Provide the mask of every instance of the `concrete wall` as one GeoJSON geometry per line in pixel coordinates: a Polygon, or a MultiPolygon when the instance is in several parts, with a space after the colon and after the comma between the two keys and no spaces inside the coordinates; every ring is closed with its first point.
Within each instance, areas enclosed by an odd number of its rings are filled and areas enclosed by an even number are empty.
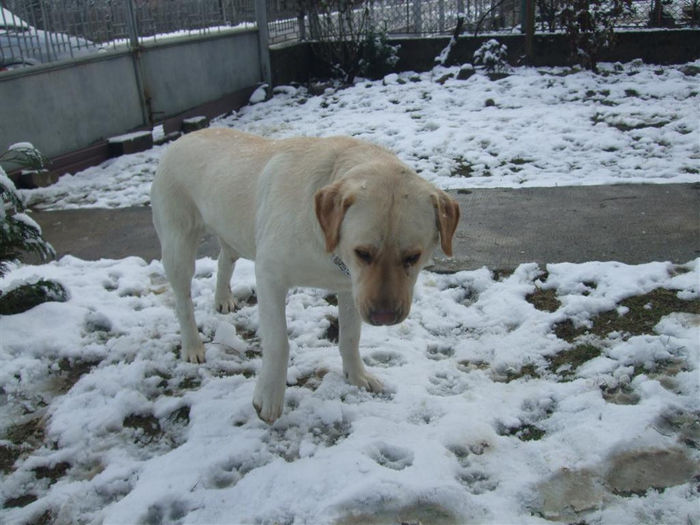
{"type": "MultiPolygon", "coordinates": [[[[626,62],[638,58],[652,64],[675,64],[688,62],[700,58],[700,30],[696,29],[678,30],[632,31],[617,33],[617,46],[603,55],[602,60],[626,62]]],[[[275,46],[270,50],[274,84],[283,84],[294,82],[304,83],[314,78],[322,78],[330,74],[330,69],[314,56],[314,44],[300,43],[283,46],[275,46]]],[[[391,44],[400,44],[399,59],[394,71],[425,71],[434,67],[434,59],[449,42],[449,37],[425,38],[411,37],[392,39],[391,44]]],[[[519,64],[525,52],[525,39],[522,34],[490,36],[461,36],[450,57],[450,64],[470,63],[473,59],[473,53],[487,40],[494,38],[507,45],[510,64],[519,64]]],[[[536,34],[534,42],[534,58],[532,66],[564,66],[570,63],[568,41],[564,34],[536,34]]]]}
{"type": "Polygon", "coordinates": [[[0,80],[0,151],[15,142],[30,141],[46,156],[52,156],[85,146],[102,137],[120,133],[141,125],[143,121],[132,60],[128,54],[107,55],[66,64],[36,66],[4,73],[0,80]]]}
{"type": "Polygon", "coordinates": [[[261,80],[257,31],[237,32],[234,37],[230,34],[202,39],[183,38],[168,44],[145,47],[141,58],[144,77],[144,89],[151,98],[151,107],[156,121],[221,97],[226,94],[254,85],[261,80]]]}
{"type": "MultiPolygon", "coordinates": [[[[648,63],[659,64],[685,63],[700,58],[700,30],[695,29],[669,30],[626,32],[616,33],[616,44],[612,49],[601,54],[601,61],[616,62],[626,62],[638,58],[648,63]]],[[[401,45],[397,70],[407,70],[424,71],[434,67],[434,59],[449,42],[449,38],[409,38],[392,41],[401,45]]],[[[474,37],[461,36],[450,57],[450,64],[470,63],[473,59],[473,54],[485,41],[494,38],[508,46],[508,59],[511,64],[519,64],[525,54],[525,39],[523,35],[511,35],[485,36],[474,37]]],[[[533,66],[562,66],[570,64],[569,43],[566,36],[562,34],[537,34],[534,39],[533,66]]]]}
{"type": "Polygon", "coordinates": [[[197,106],[255,85],[261,80],[257,31],[231,31],[210,36],[186,38],[143,46],[136,54],[128,51],[103,53],[73,61],[29,67],[0,74],[0,151],[15,142],[30,141],[46,156],[54,157],[89,146],[109,137],[158,122],[197,106]],[[142,93],[137,78],[137,71],[141,71],[142,93]]]}

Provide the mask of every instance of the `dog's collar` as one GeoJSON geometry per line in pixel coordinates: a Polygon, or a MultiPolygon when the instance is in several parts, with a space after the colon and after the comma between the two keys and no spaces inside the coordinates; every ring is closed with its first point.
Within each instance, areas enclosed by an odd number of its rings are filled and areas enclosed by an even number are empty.
{"type": "Polygon", "coordinates": [[[331,260],[334,264],[345,276],[350,277],[350,271],[349,269],[338,255],[332,253],[331,260]]]}

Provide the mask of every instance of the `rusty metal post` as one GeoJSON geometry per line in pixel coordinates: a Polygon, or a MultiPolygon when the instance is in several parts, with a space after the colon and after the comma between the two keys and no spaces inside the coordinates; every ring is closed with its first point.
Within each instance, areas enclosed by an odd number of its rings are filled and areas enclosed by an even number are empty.
{"type": "Polygon", "coordinates": [[[262,81],[267,84],[267,92],[269,97],[272,89],[272,78],[270,57],[269,50],[269,33],[266,0],[255,0],[255,12],[258,32],[259,52],[260,68],[262,81]]]}
{"type": "Polygon", "coordinates": [[[532,63],[534,56],[534,44],[535,22],[535,0],[521,0],[521,31],[525,37],[525,54],[528,63],[532,63]]]}

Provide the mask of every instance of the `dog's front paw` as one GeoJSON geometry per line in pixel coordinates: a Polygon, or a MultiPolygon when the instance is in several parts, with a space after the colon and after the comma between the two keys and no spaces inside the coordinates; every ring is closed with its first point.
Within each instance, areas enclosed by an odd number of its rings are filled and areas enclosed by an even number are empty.
{"type": "Polygon", "coordinates": [[[184,361],[197,364],[205,362],[205,348],[203,344],[197,346],[192,348],[182,348],[181,352],[181,356],[184,361]]]}
{"type": "Polygon", "coordinates": [[[355,374],[347,373],[345,374],[347,379],[351,384],[374,393],[381,393],[384,389],[382,382],[372,374],[364,370],[355,374]]]}
{"type": "Polygon", "coordinates": [[[264,386],[261,380],[259,380],[256,387],[253,399],[253,405],[260,419],[269,424],[273,423],[281,416],[284,402],[284,388],[275,388],[270,385],[264,386]]]}
{"type": "Polygon", "coordinates": [[[233,295],[229,292],[226,294],[216,294],[215,299],[215,303],[216,311],[223,314],[232,313],[235,309],[235,303],[233,295]]]}

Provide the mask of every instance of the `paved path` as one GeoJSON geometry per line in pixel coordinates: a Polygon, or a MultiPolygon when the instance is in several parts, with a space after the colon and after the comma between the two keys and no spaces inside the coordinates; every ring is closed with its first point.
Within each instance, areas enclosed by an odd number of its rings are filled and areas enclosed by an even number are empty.
{"type": "MultiPolygon", "coordinates": [[[[683,263],[700,256],[700,183],[663,185],[624,185],[556,188],[465,190],[453,193],[460,203],[462,215],[455,242],[455,257],[449,261],[438,260],[436,269],[445,271],[478,268],[484,265],[492,269],[511,269],[524,262],[550,263],[613,260],[630,263],[668,260],[683,263]]],[[[53,244],[59,256],[70,254],[84,259],[115,258],[136,255],[148,260],[160,257],[159,244],[152,225],[150,208],[129,208],[125,209],[89,209],[48,212],[37,212],[32,215],[43,228],[45,238],[53,244]]],[[[200,248],[199,256],[216,256],[218,248],[215,240],[208,236],[200,248]]]]}

